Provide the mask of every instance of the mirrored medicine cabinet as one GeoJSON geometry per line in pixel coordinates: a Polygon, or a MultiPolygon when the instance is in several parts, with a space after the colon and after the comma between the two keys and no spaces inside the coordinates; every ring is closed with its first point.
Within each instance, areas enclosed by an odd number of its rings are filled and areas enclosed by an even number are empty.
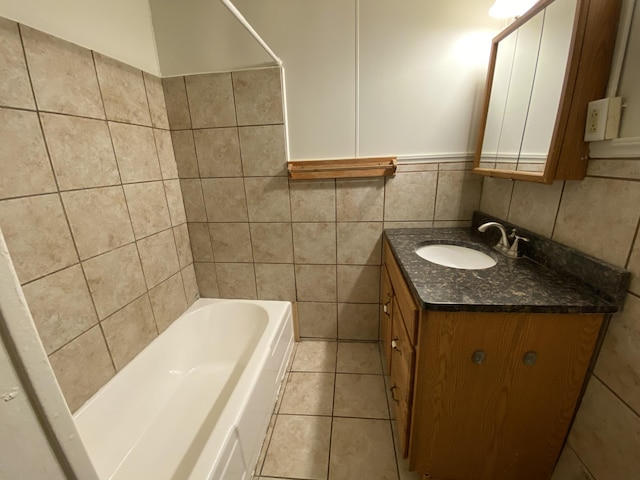
{"type": "Polygon", "coordinates": [[[575,180],[585,178],[589,146],[583,141],[588,102],[604,97],[608,80],[620,9],[620,0],[542,0],[493,39],[488,70],[484,104],[474,162],[474,172],[483,175],[546,183],[551,183],[555,180],[575,180]]]}

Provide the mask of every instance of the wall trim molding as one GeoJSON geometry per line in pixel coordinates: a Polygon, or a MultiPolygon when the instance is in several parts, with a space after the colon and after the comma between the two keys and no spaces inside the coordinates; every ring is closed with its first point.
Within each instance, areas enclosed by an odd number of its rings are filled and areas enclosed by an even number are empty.
{"type": "Polygon", "coordinates": [[[621,138],[599,142],[592,142],[590,145],[590,149],[589,158],[598,158],[602,159],[611,158],[636,158],[640,159],[640,137],[629,137],[627,138],[621,138]]]}
{"type": "Polygon", "coordinates": [[[475,152],[454,152],[452,153],[437,153],[409,155],[398,155],[397,158],[398,164],[429,163],[435,163],[456,162],[473,160],[475,152]]]}

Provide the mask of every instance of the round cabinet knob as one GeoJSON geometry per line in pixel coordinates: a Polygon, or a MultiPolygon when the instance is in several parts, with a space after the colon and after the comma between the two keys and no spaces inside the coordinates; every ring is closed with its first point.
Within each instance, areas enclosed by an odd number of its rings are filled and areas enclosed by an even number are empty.
{"type": "Polygon", "coordinates": [[[537,353],[534,351],[530,351],[526,352],[523,359],[523,363],[528,366],[532,366],[536,363],[537,359],[537,353]]]}
{"type": "Polygon", "coordinates": [[[482,350],[478,350],[472,353],[472,362],[477,365],[481,365],[485,362],[486,358],[486,353],[482,350]]]}

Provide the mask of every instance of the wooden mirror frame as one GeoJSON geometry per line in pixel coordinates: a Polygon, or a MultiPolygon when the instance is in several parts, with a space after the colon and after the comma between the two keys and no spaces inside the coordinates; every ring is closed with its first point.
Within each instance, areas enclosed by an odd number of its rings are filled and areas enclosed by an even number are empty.
{"type": "Polygon", "coordinates": [[[486,125],[499,42],[523,25],[556,0],[542,0],[493,39],[486,84],[483,109],[476,147],[473,172],[481,175],[551,184],[555,180],[581,180],[586,174],[588,155],[588,144],[584,142],[584,135],[588,103],[604,97],[607,85],[615,43],[621,4],[621,0],[577,0],[572,36],[567,65],[552,137],[543,172],[529,172],[514,170],[504,170],[479,167],[486,125]]]}

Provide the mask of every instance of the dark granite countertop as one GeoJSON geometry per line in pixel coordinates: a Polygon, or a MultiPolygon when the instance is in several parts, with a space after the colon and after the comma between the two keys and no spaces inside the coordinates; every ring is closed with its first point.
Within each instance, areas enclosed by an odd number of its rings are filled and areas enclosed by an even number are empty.
{"type": "Polygon", "coordinates": [[[423,309],[439,311],[486,311],[509,312],[564,313],[613,313],[619,309],[615,301],[600,294],[597,288],[571,275],[555,271],[528,258],[510,259],[493,249],[496,237],[478,232],[474,228],[393,229],[383,231],[415,296],[420,302],[423,309]],[[431,243],[448,243],[469,246],[486,253],[498,261],[494,267],[481,270],[463,270],[437,265],[419,257],[414,251],[418,246],[431,243]]]}

